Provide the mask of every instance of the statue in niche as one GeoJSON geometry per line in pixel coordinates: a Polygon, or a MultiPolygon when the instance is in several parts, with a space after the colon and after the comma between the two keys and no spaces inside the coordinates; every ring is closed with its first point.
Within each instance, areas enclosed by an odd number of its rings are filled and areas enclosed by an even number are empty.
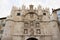
{"type": "Polygon", "coordinates": [[[30,18],[34,18],[34,16],[31,12],[30,17],[30,18]]]}
{"type": "Polygon", "coordinates": [[[30,26],[34,26],[34,25],[33,21],[30,21],[30,26]]]}
{"type": "Polygon", "coordinates": [[[36,27],[39,27],[39,22],[37,22],[36,25],[36,27]]]}
{"type": "Polygon", "coordinates": [[[24,23],[24,27],[28,27],[29,24],[26,20],[24,23]]]}
{"type": "Polygon", "coordinates": [[[30,29],[30,35],[34,35],[34,30],[32,29],[30,29]]]}

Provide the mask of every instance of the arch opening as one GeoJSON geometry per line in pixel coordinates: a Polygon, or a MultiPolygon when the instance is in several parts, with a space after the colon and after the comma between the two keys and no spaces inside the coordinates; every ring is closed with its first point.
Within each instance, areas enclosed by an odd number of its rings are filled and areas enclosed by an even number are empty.
{"type": "Polygon", "coordinates": [[[30,37],[32,38],[28,38],[27,40],[39,40],[36,38],[30,37]]]}

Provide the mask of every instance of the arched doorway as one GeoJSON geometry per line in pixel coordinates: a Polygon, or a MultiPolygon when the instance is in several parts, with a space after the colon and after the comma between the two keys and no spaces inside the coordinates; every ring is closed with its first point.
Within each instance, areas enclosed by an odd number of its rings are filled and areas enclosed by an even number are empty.
{"type": "Polygon", "coordinates": [[[32,38],[28,38],[27,40],[39,40],[36,38],[30,37],[32,38]]]}

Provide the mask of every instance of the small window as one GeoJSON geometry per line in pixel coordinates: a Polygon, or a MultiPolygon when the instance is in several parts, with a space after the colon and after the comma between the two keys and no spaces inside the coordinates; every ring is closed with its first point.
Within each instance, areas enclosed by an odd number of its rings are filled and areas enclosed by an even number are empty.
{"type": "Polygon", "coordinates": [[[17,16],[20,16],[20,13],[17,13],[17,16]]]}
{"type": "Polygon", "coordinates": [[[37,34],[41,34],[41,33],[40,29],[37,29],[36,32],[37,34]]]}
{"type": "Polygon", "coordinates": [[[46,13],[43,13],[43,15],[46,15],[46,13]]]}
{"type": "Polygon", "coordinates": [[[24,29],[24,34],[28,34],[28,29],[24,29]]]}

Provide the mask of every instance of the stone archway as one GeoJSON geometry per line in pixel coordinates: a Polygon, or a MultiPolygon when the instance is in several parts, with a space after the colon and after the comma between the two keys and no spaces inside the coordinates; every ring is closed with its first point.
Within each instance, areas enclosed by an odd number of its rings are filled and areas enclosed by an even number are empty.
{"type": "Polygon", "coordinates": [[[30,37],[32,38],[28,38],[27,40],[39,40],[36,38],[30,37]]]}

